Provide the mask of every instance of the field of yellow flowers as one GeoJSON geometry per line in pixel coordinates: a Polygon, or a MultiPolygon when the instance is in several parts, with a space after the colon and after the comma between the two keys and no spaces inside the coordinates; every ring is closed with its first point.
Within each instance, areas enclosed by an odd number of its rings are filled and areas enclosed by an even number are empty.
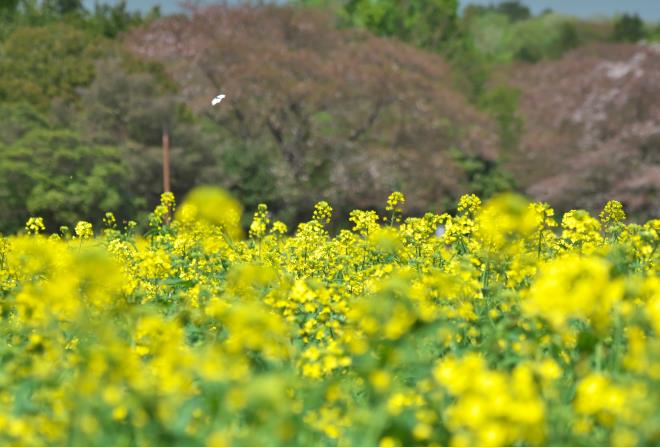
{"type": "Polygon", "coordinates": [[[167,192],[149,218],[149,231],[139,236],[134,221],[120,226],[108,212],[103,231],[84,221],[47,236],[41,218],[30,218],[24,234],[0,238],[0,446],[348,446],[363,447],[454,446],[660,446],[660,281],[658,273],[660,220],[628,225],[620,202],[609,202],[597,218],[582,210],[567,212],[558,223],[549,205],[527,202],[519,196],[503,195],[482,204],[475,195],[462,196],[455,215],[429,213],[422,217],[402,218],[405,196],[393,192],[383,212],[354,210],[350,215],[351,228],[329,235],[332,208],[325,202],[317,203],[310,221],[290,232],[282,222],[271,222],[266,205],[258,206],[247,234],[240,229],[241,205],[221,190],[205,188],[194,190],[179,207],[167,192]]]}

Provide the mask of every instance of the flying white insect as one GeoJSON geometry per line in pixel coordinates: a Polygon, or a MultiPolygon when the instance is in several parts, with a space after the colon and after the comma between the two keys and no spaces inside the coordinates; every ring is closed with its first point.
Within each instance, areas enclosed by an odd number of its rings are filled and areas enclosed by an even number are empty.
{"type": "Polygon", "coordinates": [[[224,94],[220,94],[213,98],[210,105],[214,106],[218,104],[224,99],[226,95],[224,94]]]}

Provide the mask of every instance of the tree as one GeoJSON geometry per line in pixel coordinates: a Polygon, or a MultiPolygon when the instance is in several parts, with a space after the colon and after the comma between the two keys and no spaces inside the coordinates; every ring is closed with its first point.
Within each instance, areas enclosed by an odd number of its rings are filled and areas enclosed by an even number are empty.
{"type": "Polygon", "coordinates": [[[475,17],[491,14],[501,14],[507,17],[509,21],[514,22],[526,20],[530,19],[532,16],[531,10],[526,6],[522,4],[517,0],[512,1],[505,1],[495,5],[479,5],[471,4],[467,5],[464,11],[464,16],[469,20],[475,17]]]}
{"type": "Polygon", "coordinates": [[[174,127],[178,106],[173,94],[150,73],[143,71],[128,71],[124,60],[116,57],[97,61],[95,67],[96,76],[89,86],[80,89],[83,115],[80,120],[85,130],[98,142],[105,144],[125,142],[129,140],[145,145],[160,146],[163,126],[174,127]]]}
{"type": "MultiPolygon", "coordinates": [[[[93,13],[88,17],[92,27],[97,30],[103,35],[107,37],[114,38],[120,33],[127,30],[131,27],[138,25],[143,21],[142,16],[140,12],[131,12],[126,9],[126,0],[122,0],[112,5],[105,3],[100,3],[96,0],[93,13]]],[[[151,11],[156,14],[156,9],[151,11]]]]}
{"type": "Polygon", "coordinates": [[[509,20],[505,15],[498,13],[489,13],[472,17],[467,24],[467,38],[471,39],[474,44],[476,51],[488,60],[498,63],[509,62],[513,59],[514,47],[516,43],[515,27],[511,24],[509,20]]]}
{"type": "Polygon", "coordinates": [[[131,175],[128,179],[133,194],[153,203],[162,191],[161,168],[161,142],[163,128],[167,127],[171,135],[173,168],[172,188],[175,193],[183,193],[205,178],[199,174],[215,161],[210,152],[215,142],[208,139],[188,115],[168,85],[141,67],[132,67],[129,60],[116,57],[97,61],[96,77],[89,86],[80,90],[81,104],[78,119],[81,132],[85,133],[97,144],[118,146],[123,159],[132,166],[131,175]]]}
{"type": "Polygon", "coordinates": [[[557,14],[547,14],[514,24],[514,53],[516,58],[528,62],[537,62],[544,59],[559,57],[567,51],[579,45],[580,41],[574,19],[557,14]]]}
{"type": "Polygon", "coordinates": [[[76,88],[86,85],[94,78],[94,58],[103,52],[102,47],[97,46],[95,40],[84,32],[64,23],[54,23],[47,26],[36,27],[26,26],[17,28],[0,47],[2,54],[0,61],[0,99],[14,102],[25,101],[35,105],[41,109],[47,108],[53,98],[60,97],[72,99],[76,96],[76,88]]]}
{"type": "Polygon", "coordinates": [[[43,7],[44,10],[60,15],[64,15],[74,13],[83,13],[84,11],[82,0],[44,0],[43,7]]]}
{"type": "Polygon", "coordinates": [[[629,14],[624,14],[616,19],[614,26],[613,39],[618,42],[637,42],[643,39],[645,35],[644,23],[637,13],[633,15],[629,14]]]}
{"type": "Polygon", "coordinates": [[[12,14],[16,13],[21,0],[3,0],[0,4],[0,14],[6,13],[8,14],[12,14]]]}
{"type": "Polygon", "coordinates": [[[378,35],[395,37],[422,47],[436,49],[455,33],[458,16],[458,0],[383,0],[379,1],[363,0],[342,0],[336,5],[328,5],[329,1],[317,0],[300,0],[300,3],[313,6],[321,5],[328,6],[332,9],[339,9],[341,15],[346,23],[353,26],[365,27],[378,35]]]}
{"type": "Polygon", "coordinates": [[[512,1],[506,1],[502,2],[496,6],[495,11],[496,12],[506,15],[512,22],[526,20],[532,17],[531,10],[526,6],[520,3],[518,0],[512,1]]]}
{"type": "Polygon", "coordinates": [[[24,102],[19,103],[0,103],[0,116],[2,116],[2,120],[0,120],[0,144],[11,145],[33,129],[49,127],[48,118],[44,115],[36,110],[34,106],[24,102]]]}
{"type": "Polygon", "coordinates": [[[624,202],[628,210],[640,216],[655,217],[660,213],[659,191],[660,139],[656,126],[660,119],[660,61],[654,57],[652,49],[633,45],[593,45],[569,52],[557,61],[547,61],[537,65],[518,65],[508,71],[508,80],[521,90],[520,109],[525,118],[525,129],[517,156],[507,160],[508,167],[515,175],[518,182],[534,198],[552,203],[558,208],[576,207],[597,210],[608,200],[615,198],[624,202]],[[631,67],[631,73],[615,73],[615,67],[631,67]],[[608,101],[595,107],[593,99],[608,96],[608,101]],[[644,76],[633,75],[644,72],[644,76]]]}
{"type": "Polygon", "coordinates": [[[557,45],[559,50],[558,56],[562,54],[566,51],[576,48],[580,45],[580,38],[577,29],[577,27],[574,23],[566,21],[560,25],[560,34],[557,45]]]}
{"type": "Polygon", "coordinates": [[[31,214],[43,217],[53,231],[60,225],[70,225],[81,219],[89,219],[99,222],[106,211],[113,211],[125,216],[131,215],[134,211],[134,202],[131,198],[126,180],[130,167],[124,164],[116,148],[91,144],[87,142],[78,134],[69,130],[54,130],[41,128],[30,131],[12,145],[0,147],[0,198],[4,206],[0,209],[0,220],[3,230],[17,230],[31,214]]]}
{"type": "Polygon", "coordinates": [[[466,189],[482,198],[489,198],[499,193],[506,192],[510,192],[516,190],[516,184],[513,178],[498,162],[484,158],[480,156],[467,154],[457,149],[453,148],[450,152],[453,158],[464,171],[466,175],[465,184],[466,189]]]}
{"type": "Polygon", "coordinates": [[[393,188],[400,187],[413,192],[408,202],[413,210],[443,197],[454,197],[460,193],[462,173],[446,150],[451,146],[492,159],[498,150],[493,122],[472,108],[461,95],[451,89],[451,72],[441,58],[392,39],[381,39],[359,30],[336,29],[332,17],[317,9],[272,6],[262,7],[226,7],[218,6],[192,11],[189,17],[174,17],[157,21],[144,29],[131,31],[125,40],[137,57],[151,57],[165,65],[181,90],[181,96],[193,111],[206,115],[227,142],[221,146],[222,162],[235,161],[226,151],[242,150],[257,153],[259,157],[245,153],[245,158],[255,162],[239,167],[246,176],[241,181],[251,182],[250,174],[268,176],[261,194],[279,194],[272,199],[288,209],[272,209],[292,215],[309,210],[314,201],[322,198],[346,207],[378,207],[393,188]],[[211,108],[209,101],[219,91],[228,95],[220,106],[211,108]],[[261,156],[264,166],[256,166],[261,156]]]}
{"type": "Polygon", "coordinates": [[[481,108],[489,112],[495,119],[498,125],[499,130],[500,144],[503,155],[509,155],[518,149],[520,137],[523,131],[523,121],[518,112],[518,105],[520,93],[518,90],[507,86],[498,86],[492,88],[481,97],[481,108]]]}

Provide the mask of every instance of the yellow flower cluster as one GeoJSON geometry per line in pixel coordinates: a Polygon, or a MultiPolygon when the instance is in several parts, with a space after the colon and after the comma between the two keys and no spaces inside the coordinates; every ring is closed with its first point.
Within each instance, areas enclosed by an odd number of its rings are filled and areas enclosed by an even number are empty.
{"type": "Polygon", "coordinates": [[[524,364],[517,365],[510,374],[490,370],[486,367],[484,358],[478,354],[470,353],[459,359],[448,357],[439,361],[433,372],[436,381],[446,389],[450,395],[458,398],[444,410],[448,428],[455,433],[452,444],[456,446],[482,446],[486,447],[511,445],[517,442],[524,441],[534,445],[540,444],[545,438],[545,404],[538,391],[532,369],[524,364]]]}
{"type": "Polygon", "coordinates": [[[314,208],[313,219],[314,220],[324,225],[329,223],[331,219],[332,215],[332,209],[330,205],[325,201],[321,201],[316,204],[314,208]]]}
{"type": "Polygon", "coordinates": [[[395,191],[388,197],[387,202],[385,209],[386,211],[391,213],[390,220],[391,225],[394,221],[399,222],[401,221],[401,217],[403,210],[401,206],[405,201],[405,196],[400,191],[395,191]]]}
{"type": "Polygon", "coordinates": [[[79,221],[72,232],[48,237],[43,219],[30,218],[23,234],[0,238],[0,446],[124,446],[181,445],[204,446],[478,447],[586,445],[655,446],[660,438],[660,283],[658,272],[660,220],[628,224],[620,202],[609,202],[597,219],[581,209],[563,214],[560,227],[551,206],[504,194],[484,202],[472,194],[460,198],[455,215],[431,213],[403,218],[404,194],[393,192],[381,211],[353,210],[346,225],[331,225],[332,207],[326,202],[317,203],[310,221],[299,224],[291,235],[283,222],[273,220],[265,203],[258,206],[244,236],[241,205],[223,190],[205,187],[192,191],[178,208],[174,196],[166,192],[147,220],[148,232],[141,236],[132,220],[120,228],[111,212],[104,216],[105,231],[95,234],[91,222],[79,221]]]}
{"type": "Polygon", "coordinates": [[[45,230],[45,226],[44,223],[43,218],[39,217],[30,217],[26,223],[25,227],[27,234],[37,234],[45,230]]]}
{"type": "Polygon", "coordinates": [[[91,239],[94,235],[93,231],[93,227],[91,223],[84,221],[79,221],[76,225],[74,229],[77,238],[82,239],[80,240],[86,239],[91,239]]]}

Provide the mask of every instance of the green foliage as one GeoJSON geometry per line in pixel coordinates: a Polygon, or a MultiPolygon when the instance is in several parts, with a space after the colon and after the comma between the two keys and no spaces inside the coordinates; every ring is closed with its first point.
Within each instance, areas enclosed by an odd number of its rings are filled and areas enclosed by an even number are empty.
{"type": "Polygon", "coordinates": [[[99,223],[106,210],[115,210],[123,214],[132,212],[134,202],[128,194],[126,180],[128,169],[116,148],[91,144],[78,134],[70,130],[35,128],[24,135],[12,145],[3,145],[0,149],[0,196],[3,206],[0,210],[0,221],[3,230],[19,228],[30,214],[40,215],[51,225],[69,223],[81,218],[91,218],[99,223]]]}
{"type": "Polygon", "coordinates": [[[533,62],[545,59],[558,57],[568,50],[574,48],[580,44],[580,39],[576,21],[572,18],[555,14],[546,14],[526,20],[513,22],[506,15],[499,13],[484,13],[472,17],[467,21],[468,33],[473,39],[476,49],[491,61],[495,63],[506,63],[516,59],[533,62]]]}
{"type": "Polygon", "coordinates": [[[478,104],[481,96],[487,89],[487,83],[490,78],[493,64],[489,57],[480,51],[472,35],[468,32],[462,31],[460,38],[453,39],[444,46],[443,53],[453,69],[456,88],[461,92],[474,104],[478,104]]]}
{"type": "MultiPolygon", "coordinates": [[[[370,0],[342,0],[333,6],[340,9],[343,20],[349,25],[367,28],[376,34],[384,36],[392,36],[425,48],[437,48],[448,40],[456,31],[458,15],[458,0],[437,0],[415,1],[384,0],[375,2],[370,0]]],[[[300,0],[304,4],[314,6],[328,6],[330,2],[322,0],[300,0]]]]}
{"type": "Polygon", "coordinates": [[[61,15],[76,13],[80,13],[85,12],[81,0],[43,0],[43,9],[47,11],[52,12],[56,14],[61,15]]]}
{"type": "Polygon", "coordinates": [[[505,85],[490,85],[491,72],[497,64],[511,61],[514,57],[515,31],[505,15],[491,13],[473,17],[468,24],[469,28],[462,31],[460,38],[456,38],[444,48],[443,52],[450,62],[454,71],[457,88],[467,96],[473,104],[491,116],[497,122],[500,145],[505,151],[516,148],[523,129],[523,122],[518,113],[518,91],[505,85]]]}
{"type": "Polygon", "coordinates": [[[93,134],[96,140],[104,143],[119,142],[129,139],[138,143],[148,145],[160,145],[163,126],[172,127],[177,111],[175,101],[164,89],[151,74],[143,72],[129,73],[122,66],[122,60],[116,59],[101,60],[96,63],[97,76],[89,86],[81,90],[82,107],[86,129],[93,134]]]}
{"type": "Polygon", "coordinates": [[[475,15],[469,22],[468,34],[474,43],[475,50],[489,60],[498,63],[503,63],[511,61],[514,57],[515,48],[517,36],[515,30],[510,21],[504,14],[494,13],[475,15]]]}
{"type": "Polygon", "coordinates": [[[643,39],[645,35],[644,23],[637,13],[633,15],[629,14],[624,14],[616,19],[614,24],[613,39],[618,42],[637,42],[643,39]]]}
{"type": "Polygon", "coordinates": [[[646,37],[649,41],[654,42],[660,42],[660,23],[657,23],[653,24],[649,24],[646,31],[646,37]]]}
{"type": "Polygon", "coordinates": [[[499,4],[495,8],[497,12],[504,14],[512,21],[517,21],[526,20],[532,17],[530,9],[526,6],[521,4],[518,0],[512,1],[506,1],[499,4]]]}
{"type": "Polygon", "coordinates": [[[270,150],[264,145],[247,147],[245,143],[237,141],[224,144],[219,159],[221,170],[219,182],[224,185],[237,197],[241,197],[244,204],[250,209],[256,209],[258,204],[264,202],[269,204],[271,208],[280,218],[288,221],[291,219],[294,208],[291,203],[287,203],[287,189],[279,186],[277,180],[273,174],[273,167],[278,163],[274,155],[275,151],[270,150]]]}
{"type": "Polygon", "coordinates": [[[96,0],[93,11],[85,10],[82,0],[1,0],[0,5],[0,40],[4,40],[16,28],[27,26],[43,26],[66,23],[92,36],[103,36],[113,38],[119,34],[131,28],[142,24],[160,16],[160,8],[156,5],[145,15],[138,11],[133,12],[127,11],[127,0],[121,0],[114,2],[100,2],[96,0]]]}
{"type": "Polygon", "coordinates": [[[467,190],[484,197],[492,197],[498,193],[513,191],[517,188],[515,182],[511,175],[503,169],[501,165],[496,161],[486,159],[477,155],[471,155],[457,148],[451,148],[450,153],[455,162],[466,172],[468,181],[465,186],[467,190]]]}
{"type": "MultiPolygon", "coordinates": [[[[129,12],[126,8],[127,5],[126,0],[122,0],[112,5],[101,3],[97,0],[95,4],[94,11],[90,15],[88,21],[90,28],[107,37],[114,38],[120,33],[143,23],[143,18],[140,12],[129,12]]],[[[159,7],[154,7],[148,16],[148,20],[160,16],[160,11],[159,7]]]]}
{"type": "Polygon", "coordinates": [[[0,102],[0,115],[2,118],[0,121],[0,144],[10,145],[31,130],[37,128],[43,128],[48,126],[48,121],[47,117],[37,111],[32,105],[25,103],[4,103],[0,102]]]}
{"type": "Polygon", "coordinates": [[[578,45],[577,32],[571,18],[556,14],[547,14],[527,21],[517,23],[514,30],[515,38],[514,54],[517,59],[532,62],[536,62],[543,59],[559,57],[566,51],[578,45]]]}
{"type": "Polygon", "coordinates": [[[558,42],[557,46],[560,53],[572,49],[576,47],[581,43],[580,38],[577,27],[573,22],[567,21],[560,24],[560,30],[558,42]]]}
{"type": "Polygon", "coordinates": [[[123,161],[132,167],[127,179],[131,193],[134,197],[145,197],[150,202],[156,201],[161,191],[161,172],[162,167],[161,150],[163,128],[168,127],[171,136],[172,184],[174,192],[183,194],[201,180],[214,181],[219,177],[208,175],[208,168],[217,164],[210,154],[215,144],[198,125],[196,121],[174,96],[168,83],[160,81],[159,77],[146,70],[154,68],[137,64],[133,60],[115,57],[97,61],[96,77],[88,87],[80,90],[80,106],[77,118],[78,126],[95,144],[117,146],[123,161]]]}
{"type": "Polygon", "coordinates": [[[518,147],[520,138],[523,130],[523,121],[518,112],[518,103],[520,92],[514,88],[502,85],[490,89],[481,96],[480,101],[480,105],[482,109],[488,112],[496,121],[498,125],[498,132],[500,139],[500,146],[504,149],[505,153],[510,152],[518,147]]]}
{"type": "Polygon", "coordinates": [[[517,0],[512,1],[505,1],[495,5],[467,5],[464,15],[469,17],[483,15],[488,15],[493,13],[502,15],[512,22],[513,22],[531,19],[532,15],[531,10],[526,6],[522,4],[517,0]]]}
{"type": "Polygon", "coordinates": [[[0,4],[0,14],[3,14],[12,15],[16,13],[20,2],[22,0],[3,0],[0,4]]]}
{"type": "Polygon", "coordinates": [[[3,56],[0,60],[0,100],[12,102],[26,101],[43,110],[47,108],[53,99],[59,97],[69,100],[76,98],[76,88],[86,85],[94,78],[94,58],[102,54],[103,49],[96,40],[82,31],[64,23],[54,23],[47,26],[39,27],[26,26],[17,28],[0,47],[3,56]]]}

